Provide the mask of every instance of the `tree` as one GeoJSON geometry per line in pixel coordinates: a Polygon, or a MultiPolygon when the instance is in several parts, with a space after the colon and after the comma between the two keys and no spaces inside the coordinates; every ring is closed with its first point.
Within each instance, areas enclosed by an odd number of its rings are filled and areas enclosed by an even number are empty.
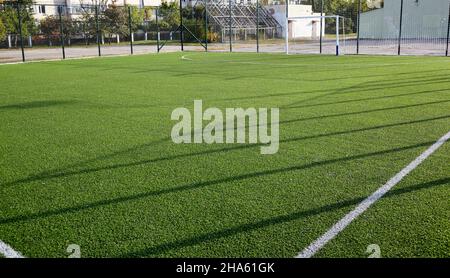
{"type": "MultiPolygon", "coordinates": [[[[345,33],[356,33],[357,26],[356,21],[357,23],[358,11],[358,0],[334,0],[332,1],[324,1],[324,14],[330,14],[337,15],[345,17],[345,33]]],[[[336,32],[336,19],[329,19],[325,21],[325,32],[333,34],[336,32]]]]}
{"type": "Polygon", "coordinates": [[[70,39],[75,32],[75,28],[74,23],[70,17],[62,16],[60,21],[59,16],[48,16],[40,21],[39,27],[42,34],[43,34],[47,37],[50,47],[52,44],[52,38],[56,38],[57,40],[61,40],[61,28],[60,24],[62,23],[63,27],[63,34],[64,40],[68,40],[70,46],[70,39]]]}
{"type": "Polygon", "coordinates": [[[161,29],[171,30],[175,30],[180,24],[180,17],[178,3],[174,2],[168,3],[164,1],[159,8],[158,14],[161,19],[159,23],[161,29]]]}
{"type": "MultiPolygon", "coordinates": [[[[133,6],[131,6],[131,17],[132,27],[131,25],[132,32],[136,32],[142,25],[143,24],[146,13],[146,11],[138,8],[139,7],[133,6]]],[[[128,21],[127,24],[128,26],[128,21]]]]}
{"type": "Polygon", "coordinates": [[[368,3],[366,4],[370,9],[377,8],[382,8],[384,5],[384,0],[368,0],[364,2],[368,3]]]}
{"type": "Polygon", "coordinates": [[[6,38],[7,35],[6,28],[3,23],[1,19],[0,20],[0,41],[6,38]]]}
{"type": "Polygon", "coordinates": [[[47,17],[41,20],[40,23],[40,29],[42,33],[46,36],[48,40],[49,46],[52,46],[52,37],[58,35],[60,31],[60,25],[59,18],[54,16],[47,16],[47,17]]]}
{"type": "Polygon", "coordinates": [[[23,37],[31,35],[35,33],[37,28],[36,29],[35,21],[32,15],[31,10],[32,0],[21,0],[20,2],[21,28],[19,31],[19,18],[17,8],[17,1],[4,1],[4,9],[0,15],[0,18],[3,23],[7,33],[14,34],[14,44],[16,47],[19,38],[20,30],[23,37]]]}
{"type": "Polygon", "coordinates": [[[104,21],[103,19],[104,29],[106,34],[109,38],[110,43],[113,34],[124,36],[128,34],[128,26],[127,28],[128,20],[128,15],[124,8],[116,6],[113,2],[113,4],[108,6],[108,8],[104,10],[103,15],[104,21]]]}
{"type": "MultiPolygon", "coordinates": [[[[194,6],[188,6],[183,8],[182,12],[183,20],[183,26],[190,31],[184,31],[184,42],[198,42],[198,40],[204,41],[205,37],[205,7],[202,5],[198,5],[194,6]]],[[[150,25],[147,27],[153,30],[158,29],[162,32],[174,32],[179,26],[181,22],[179,6],[178,2],[172,2],[168,3],[164,1],[158,9],[158,26],[156,26],[156,20],[154,19],[150,21],[150,25]]],[[[208,41],[218,41],[218,34],[210,30],[208,30],[208,41]]]]}
{"type": "Polygon", "coordinates": [[[151,30],[151,26],[154,25],[151,23],[151,19],[154,13],[154,7],[144,7],[143,11],[142,12],[142,21],[140,25],[140,27],[143,31],[147,32],[151,30]]]}
{"type": "Polygon", "coordinates": [[[76,27],[82,32],[85,39],[86,45],[88,45],[90,37],[96,36],[97,30],[97,19],[98,21],[98,26],[99,32],[103,34],[106,33],[103,15],[102,10],[106,8],[108,0],[80,0],[81,15],[82,15],[76,27]],[[97,17],[95,12],[97,7],[98,12],[97,17]]]}
{"type": "Polygon", "coordinates": [[[68,45],[71,45],[71,39],[77,32],[77,26],[76,22],[74,22],[70,16],[64,16],[62,17],[63,27],[63,32],[64,38],[67,42],[68,45]]]}
{"type": "MultiPolygon", "coordinates": [[[[183,23],[187,29],[188,28],[190,32],[186,32],[184,37],[185,41],[190,42],[197,42],[197,40],[204,40],[205,36],[205,23],[204,19],[205,15],[205,7],[202,5],[198,5],[191,8],[187,7],[183,9],[183,23]]],[[[210,37],[212,36],[207,36],[210,37]]]]}
{"type": "Polygon", "coordinates": [[[128,8],[130,7],[131,15],[131,28],[132,32],[136,32],[142,25],[145,15],[145,11],[133,6],[118,7],[113,3],[106,8],[102,13],[102,23],[105,34],[109,37],[110,42],[113,34],[124,36],[129,36],[130,29],[129,26],[129,19],[128,8]]]}

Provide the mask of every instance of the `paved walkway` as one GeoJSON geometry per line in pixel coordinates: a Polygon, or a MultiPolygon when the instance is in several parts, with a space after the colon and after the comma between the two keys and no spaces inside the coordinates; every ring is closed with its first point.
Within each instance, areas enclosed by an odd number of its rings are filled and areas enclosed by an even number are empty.
{"type": "MultiPolygon", "coordinates": [[[[402,45],[402,55],[435,55],[444,56],[446,47],[445,43],[435,43],[409,42],[402,45]]],[[[367,41],[361,41],[360,46],[360,54],[367,54],[390,55],[396,55],[398,50],[398,45],[394,43],[367,41]]],[[[62,59],[62,51],[60,47],[48,48],[37,47],[39,48],[25,48],[25,57],[27,61],[62,59]]],[[[93,45],[88,47],[78,46],[65,48],[66,58],[73,58],[94,57],[98,56],[98,51],[97,46],[93,45]]],[[[319,53],[319,42],[289,42],[289,52],[293,54],[314,54],[319,53]]],[[[130,45],[101,45],[101,56],[126,55],[130,54],[130,45]]],[[[22,58],[20,49],[2,49],[0,52],[0,63],[20,62],[22,58]]],[[[275,43],[270,43],[260,44],[260,52],[275,53],[285,53],[285,47],[283,41],[275,43]]],[[[240,52],[256,52],[256,44],[253,42],[233,42],[233,51],[240,52]]],[[[356,40],[349,40],[340,44],[341,54],[356,54],[356,40]]],[[[156,45],[134,45],[134,54],[157,53],[156,45]]],[[[209,44],[209,51],[218,51],[229,52],[229,44],[225,43],[216,43],[214,44],[209,44]]],[[[327,41],[323,43],[323,54],[335,54],[335,43],[332,41],[327,41]]],[[[174,52],[180,50],[180,45],[165,45],[161,52],[174,52]]],[[[186,45],[184,50],[193,51],[204,51],[203,47],[199,45],[198,46],[186,45]]]]}

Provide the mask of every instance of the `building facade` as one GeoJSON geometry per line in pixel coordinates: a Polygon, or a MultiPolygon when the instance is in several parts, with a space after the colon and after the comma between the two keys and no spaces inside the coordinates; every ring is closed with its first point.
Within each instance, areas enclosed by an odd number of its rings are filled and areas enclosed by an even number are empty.
{"type": "Polygon", "coordinates": [[[58,14],[58,6],[62,6],[67,7],[66,12],[75,16],[81,13],[81,5],[109,5],[113,3],[119,6],[130,5],[139,7],[150,6],[157,6],[161,4],[162,0],[35,0],[33,6],[33,15],[36,20],[39,21],[47,16],[56,15],[58,14]]]}
{"type": "MultiPolygon", "coordinates": [[[[440,39],[445,38],[447,34],[449,11],[449,0],[404,0],[402,30],[402,38],[409,39],[440,39]]],[[[365,39],[396,39],[399,35],[401,1],[395,0],[385,0],[383,6],[361,14],[360,33],[360,38],[365,39]]]]}
{"type": "MultiPolygon", "coordinates": [[[[66,12],[74,17],[82,15],[82,5],[107,5],[114,4],[119,6],[130,5],[140,7],[159,6],[164,1],[174,1],[178,2],[180,0],[35,0],[33,7],[34,18],[39,21],[48,16],[52,16],[58,15],[58,6],[64,6],[66,12]]],[[[317,18],[289,19],[289,26],[288,38],[309,38],[313,39],[320,36],[320,13],[313,13],[311,5],[304,5],[298,0],[291,0],[289,3],[289,17],[306,17],[317,16],[317,18]]],[[[266,5],[262,6],[278,23],[285,31],[286,25],[286,6],[278,1],[269,1],[266,5]]],[[[228,0],[207,0],[210,4],[219,3],[224,14],[229,13],[228,8],[228,0]]],[[[256,5],[257,0],[232,0],[232,3],[240,6],[245,5],[256,5]]],[[[191,6],[195,5],[199,2],[203,3],[205,0],[181,0],[182,6],[191,6]]],[[[233,16],[249,16],[245,14],[238,15],[238,9],[233,11],[233,16]]],[[[280,35],[285,38],[285,32],[281,32],[280,35]]]]}

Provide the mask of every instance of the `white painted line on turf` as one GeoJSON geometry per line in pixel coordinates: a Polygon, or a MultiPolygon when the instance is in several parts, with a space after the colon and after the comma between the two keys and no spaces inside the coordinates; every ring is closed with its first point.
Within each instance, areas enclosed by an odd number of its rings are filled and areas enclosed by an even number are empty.
{"type": "MultiPolygon", "coordinates": [[[[329,68],[330,66],[349,67],[356,69],[362,69],[370,67],[376,68],[377,67],[395,66],[404,65],[414,65],[418,64],[422,65],[427,64],[441,63],[442,62],[446,63],[450,62],[449,60],[436,60],[424,62],[423,61],[419,62],[382,63],[366,63],[362,65],[348,65],[340,63],[329,63],[322,66],[300,63],[293,63],[289,64],[283,63],[259,62],[255,60],[251,60],[247,61],[243,60],[222,60],[206,61],[202,60],[198,61],[191,58],[187,58],[187,55],[181,56],[181,60],[193,61],[204,64],[219,63],[239,64],[250,65],[275,66],[290,67],[298,67],[309,68],[329,68]]],[[[296,54],[289,54],[292,55],[298,55],[296,54]]]]}
{"type": "Polygon", "coordinates": [[[0,240],[0,254],[7,258],[24,258],[24,256],[19,252],[14,250],[12,247],[0,240]]]}
{"type": "Polygon", "coordinates": [[[184,55],[180,58],[183,60],[194,61],[192,59],[185,57],[188,55],[184,55]]]}
{"type": "Polygon", "coordinates": [[[312,243],[295,257],[297,258],[310,258],[315,254],[331,240],[347,227],[355,219],[364,212],[398,183],[407,175],[438,149],[447,141],[450,139],[450,131],[442,137],[435,143],[413,161],[393,177],[384,185],[363,201],[352,211],[346,215],[333,226],[324,234],[312,243]]]}
{"type": "MultiPolygon", "coordinates": [[[[62,61],[79,60],[83,60],[101,58],[101,59],[106,58],[120,57],[131,56],[131,54],[117,54],[119,55],[99,56],[91,56],[73,57],[69,57],[64,59],[60,58],[51,59],[35,60],[28,60],[24,62],[22,61],[12,62],[0,63],[0,66],[7,65],[27,64],[36,63],[55,62],[62,61]]],[[[135,54],[138,55],[145,55],[143,54],[135,54]]]]}
{"type": "MultiPolygon", "coordinates": [[[[62,61],[79,60],[96,59],[98,58],[103,59],[107,58],[124,57],[140,56],[147,55],[155,54],[156,55],[158,53],[151,52],[149,53],[136,53],[132,55],[130,54],[119,54],[99,56],[92,56],[70,57],[65,58],[67,59],[58,58],[52,59],[32,60],[28,60],[24,62],[20,61],[14,62],[3,62],[5,63],[0,62],[0,66],[23,64],[37,63],[54,62],[62,61]]],[[[159,55],[167,53],[175,53],[173,52],[166,52],[158,54],[159,55]]]]}

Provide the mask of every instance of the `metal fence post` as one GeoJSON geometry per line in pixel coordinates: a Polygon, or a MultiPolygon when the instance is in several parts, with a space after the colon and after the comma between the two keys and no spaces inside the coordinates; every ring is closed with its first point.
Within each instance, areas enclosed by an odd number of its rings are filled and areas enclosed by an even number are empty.
{"type": "Polygon", "coordinates": [[[339,26],[340,17],[338,14],[336,17],[336,56],[339,56],[340,52],[339,45],[339,28],[340,24],[339,26]]]}
{"type": "Polygon", "coordinates": [[[401,55],[401,46],[402,32],[403,16],[403,8],[404,0],[401,0],[400,5],[400,23],[399,30],[398,47],[398,55],[401,55]]]}
{"type": "Polygon", "coordinates": [[[18,1],[16,7],[17,8],[18,18],[18,24],[20,40],[21,49],[22,57],[22,61],[25,62],[24,46],[23,43],[22,25],[22,21],[21,10],[20,4],[18,1]]]}
{"type": "Polygon", "coordinates": [[[62,7],[64,6],[58,6],[59,21],[60,25],[60,38],[62,50],[63,59],[65,59],[66,58],[65,51],[64,32],[64,29],[62,17],[62,7]]]}
{"type": "Polygon", "coordinates": [[[232,0],[228,0],[229,2],[229,49],[231,53],[232,51],[232,0]]]}
{"type": "Polygon", "coordinates": [[[321,10],[320,27],[320,54],[322,54],[323,37],[323,20],[324,4],[324,0],[321,0],[321,10]]]}
{"type": "Polygon", "coordinates": [[[285,42],[286,54],[289,54],[289,22],[288,18],[289,10],[289,0],[285,0],[285,42]]]}
{"type": "Polygon", "coordinates": [[[360,42],[360,27],[361,5],[361,0],[358,0],[358,6],[357,23],[357,54],[359,54],[360,42]]]}
{"type": "Polygon", "coordinates": [[[100,36],[99,23],[99,16],[98,5],[95,5],[95,11],[96,29],[96,35],[98,50],[98,56],[101,56],[100,36]]]}
{"type": "Polygon", "coordinates": [[[132,25],[131,10],[131,6],[128,6],[128,21],[129,27],[130,43],[130,51],[133,56],[133,40],[132,25]]]}
{"type": "Polygon", "coordinates": [[[157,32],[156,36],[157,34],[157,51],[159,54],[160,50],[160,46],[159,48],[160,42],[160,31],[158,22],[159,12],[159,8],[156,8],[155,14],[156,16],[156,20],[155,24],[156,23],[157,32]]]}
{"type": "Polygon", "coordinates": [[[446,57],[448,56],[449,50],[450,34],[450,2],[449,0],[449,5],[448,22],[447,32],[446,47],[446,57]]]}
{"type": "Polygon", "coordinates": [[[179,1],[180,15],[180,37],[181,51],[184,51],[184,32],[183,34],[184,28],[183,21],[182,4],[182,0],[179,1]]]}
{"type": "Polygon", "coordinates": [[[259,0],[257,0],[256,5],[256,14],[257,12],[256,17],[256,41],[257,53],[259,53],[259,0]]]}
{"type": "Polygon", "coordinates": [[[208,49],[208,7],[207,0],[205,0],[205,50],[207,53],[208,49]]]}

